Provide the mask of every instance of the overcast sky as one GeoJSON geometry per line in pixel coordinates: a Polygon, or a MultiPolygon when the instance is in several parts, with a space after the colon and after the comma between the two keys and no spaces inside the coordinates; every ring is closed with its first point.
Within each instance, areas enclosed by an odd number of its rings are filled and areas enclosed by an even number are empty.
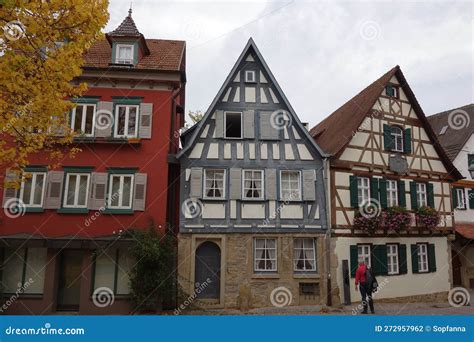
{"type": "MultiPolygon", "coordinates": [[[[313,126],[395,65],[400,65],[419,102],[427,115],[454,108],[474,102],[474,73],[473,50],[474,13],[472,1],[239,1],[169,1],[133,0],[133,17],[138,28],[147,38],[178,39],[187,41],[187,82],[186,111],[206,110],[216,94],[249,38],[253,37],[263,56],[301,120],[313,126]]],[[[110,11],[111,17],[105,31],[115,29],[127,14],[131,0],[111,0],[110,11]]]]}

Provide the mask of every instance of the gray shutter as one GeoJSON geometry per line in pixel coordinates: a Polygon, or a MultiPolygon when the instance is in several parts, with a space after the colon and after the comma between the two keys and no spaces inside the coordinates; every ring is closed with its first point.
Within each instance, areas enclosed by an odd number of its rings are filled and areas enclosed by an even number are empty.
{"type": "Polygon", "coordinates": [[[232,199],[241,199],[242,186],[241,179],[241,169],[235,168],[231,168],[230,171],[230,177],[229,198],[232,199]]]}
{"type": "Polygon", "coordinates": [[[60,209],[61,205],[62,192],[64,179],[64,171],[51,171],[47,173],[47,188],[46,195],[44,203],[44,209],[60,209]]]}
{"type": "Polygon", "coordinates": [[[315,170],[303,170],[303,199],[307,201],[313,201],[316,199],[315,188],[315,182],[316,178],[315,174],[315,170]]]}
{"type": "Polygon", "coordinates": [[[276,169],[266,169],[265,172],[266,195],[266,199],[271,200],[276,200],[277,198],[276,175],[276,169]]]}
{"type": "Polygon", "coordinates": [[[135,187],[133,202],[133,210],[138,211],[144,211],[145,209],[146,192],[147,178],[147,174],[142,173],[139,173],[135,174],[135,184],[134,189],[135,187]]]}
{"type": "Polygon", "coordinates": [[[202,198],[202,175],[203,171],[202,168],[191,168],[190,185],[190,191],[189,196],[192,198],[202,198]]]}
{"type": "Polygon", "coordinates": [[[91,175],[91,188],[88,206],[88,209],[93,210],[104,210],[106,202],[106,194],[108,174],[106,173],[101,173],[93,172],[91,175]]]}
{"type": "Polygon", "coordinates": [[[215,137],[218,138],[223,138],[224,136],[224,112],[221,110],[216,110],[215,115],[215,137]]]}
{"type": "Polygon", "coordinates": [[[139,137],[142,138],[150,139],[151,137],[152,127],[153,105],[152,103],[142,103],[140,106],[140,120],[139,133],[139,137]]]}
{"type": "Polygon", "coordinates": [[[272,126],[271,122],[271,118],[272,112],[260,112],[260,121],[259,119],[260,127],[260,139],[265,140],[279,140],[280,136],[280,130],[279,130],[272,126]]]}
{"type": "Polygon", "coordinates": [[[254,116],[255,118],[254,112],[255,114],[254,110],[244,110],[243,114],[244,134],[244,138],[253,139],[255,138],[255,124],[254,116]]]}
{"type": "Polygon", "coordinates": [[[97,110],[95,118],[95,137],[110,137],[112,134],[112,129],[114,121],[113,102],[100,101],[97,106],[97,110]]]}
{"type": "Polygon", "coordinates": [[[18,190],[14,187],[11,186],[7,187],[7,183],[16,182],[14,181],[19,181],[19,176],[17,173],[7,169],[6,174],[4,180],[4,186],[3,199],[2,206],[3,208],[10,207],[14,204],[8,201],[15,198],[17,198],[18,194],[18,190]]]}

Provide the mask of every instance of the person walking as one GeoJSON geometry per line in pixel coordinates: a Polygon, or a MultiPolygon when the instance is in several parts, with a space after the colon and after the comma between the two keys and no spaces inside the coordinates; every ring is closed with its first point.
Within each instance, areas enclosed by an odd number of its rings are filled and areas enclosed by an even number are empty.
{"type": "Polygon", "coordinates": [[[373,274],[371,269],[365,262],[364,258],[359,258],[359,265],[356,271],[355,284],[357,290],[358,286],[361,294],[362,300],[363,309],[362,314],[368,314],[368,305],[373,315],[375,313],[373,300],[372,295],[373,290],[377,288],[377,282],[373,274]]]}

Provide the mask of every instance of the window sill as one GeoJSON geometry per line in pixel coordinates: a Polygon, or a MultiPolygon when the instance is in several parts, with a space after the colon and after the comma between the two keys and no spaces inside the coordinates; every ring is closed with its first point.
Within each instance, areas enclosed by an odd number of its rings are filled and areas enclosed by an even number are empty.
{"type": "Polygon", "coordinates": [[[89,143],[110,144],[125,144],[140,145],[141,143],[141,139],[139,138],[126,138],[104,137],[75,137],[73,141],[76,143],[89,143]]]}
{"type": "Polygon", "coordinates": [[[105,214],[116,215],[130,215],[134,213],[133,209],[106,209],[101,213],[105,214]]]}
{"type": "Polygon", "coordinates": [[[299,272],[295,271],[293,278],[298,279],[319,279],[321,278],[320,274],[315,271],[309,272],[299,272]]]}
{"type": "Polygon", "coordinates": [[[57,210],[58,213],[63,214],[87,214],[89,211],[89,209],[85,208],[61,208],[57,210]]]}
{"type": "Polygon", "coordinates": [[[252,275],[252,279],[280,279],[280,275],[277,273],[267,273],[269,274],[261,273],[255,273],[252,275]]]}
{"type": "Polygon", "coordinates": [[[40,213],[44,212],[44,208],[40,207],[39,208],[37,207],[26,207],[25,210],[26,213],[40,213]]]}
{"type": "MultiPolygon", "coordinates": [[[[21,299],[41,299],[43,298],[43,294],[39,293],[32,294],[28,294],[22,293],[24,294],[19,294],[18,298],[21,299]]],[[[3,293],[1,297],[5,298],[9,298],[13,296],[17,296],[17,294],[15,293],[3,293]]]]}

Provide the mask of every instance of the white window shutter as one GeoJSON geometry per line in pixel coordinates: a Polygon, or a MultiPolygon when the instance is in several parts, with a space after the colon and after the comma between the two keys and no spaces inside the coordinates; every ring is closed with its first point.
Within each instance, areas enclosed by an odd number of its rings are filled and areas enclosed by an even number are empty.
{"type": "Polygon", "coordinates": [[[255,138],[255,131],[254,114],[254,110],[245,110],[243,113],[243,118],[244,134],[244,138],[253,139],[255,138]]]}
{"type": "Polygon", "coordinates": [[[95,137],[108,137],[112,136],[112,129],[114,122],[115,117],[113,111],[113,102],[99,101],[97,107],[95,118],[95,137]]]}
{"type": "Polygon", "coordinates": [[[11,207],[15,204],[12,203],[14,198],[15,200],[18,196],[18,189],[14,187],[7,183],[9,183],[19,181],[19,176],[17,173],[7,169],[6,174],[4,180],[4,187],[3,198],[2,207],[4,208],[11,207]]]}
{"type": "Polygon", "coordinates": [[[230,188],[229,194],[229,198],[232,199],[241,199],[242,187],[241,173],[241,169],[235,168],[231,168],[230,171],[230,185],[229,190],[230,188]]]}
{"type": "Polygon", "coordinates": [[[139,138],[150,139],[151,139],[152,131],[153,104],[151,103],[142,103],[140,106],[140,115],[139,138]]]}
{"type": "Polygon", "coordinates": [[[44,209],[60,209],[61,205],[62,192],[64,179],[64,171],[51,171],[47,173],[47,180],[46,195],[44,203],[44,209]]]}
{"type": "Polygon", "coordinates": [[[215,115],[215,132],[214,136],[217,138],[223,138],[224,136],[224,112],[221,110],[216,110],[215,115]]]}
{"type": "Polygon", "coordinates": [[[265,177],[266,195],[266,199],[271,200],[276,200],[277,198],[276,175],[276,169],[266,169],[265,172],[265,177]]]}
{"type": "Polygon", "coordinates": [[[316,199],[315,184],[316,177],[315,176],[315,170],[303,170],[303,199],[309,201],[313,201],[316,199]]]}
{"type": "Polygon", "coordinates": [[[88,203],[88,209],[93,210],[101,210],[105,209],[106,201],[106,196],[108,173],[103,173],[93,172],[91,175],[91,188],[90,195],[88,203]]]}
{"type": "Polygon", "coordinates": [[[138,211],[144,211],[145,209],[146,192],[147,184],[147,174],[143,173],[139,173],[135,174],[135,179],[133,205],[133,210],[138,211]]]}
{"type": "Polygon", "coordinates": [[[191,168],[190,185],[190,189],[189,196],[192,198],[202,198],[202,175],[203,171],[202,168],[191,168]]]}

